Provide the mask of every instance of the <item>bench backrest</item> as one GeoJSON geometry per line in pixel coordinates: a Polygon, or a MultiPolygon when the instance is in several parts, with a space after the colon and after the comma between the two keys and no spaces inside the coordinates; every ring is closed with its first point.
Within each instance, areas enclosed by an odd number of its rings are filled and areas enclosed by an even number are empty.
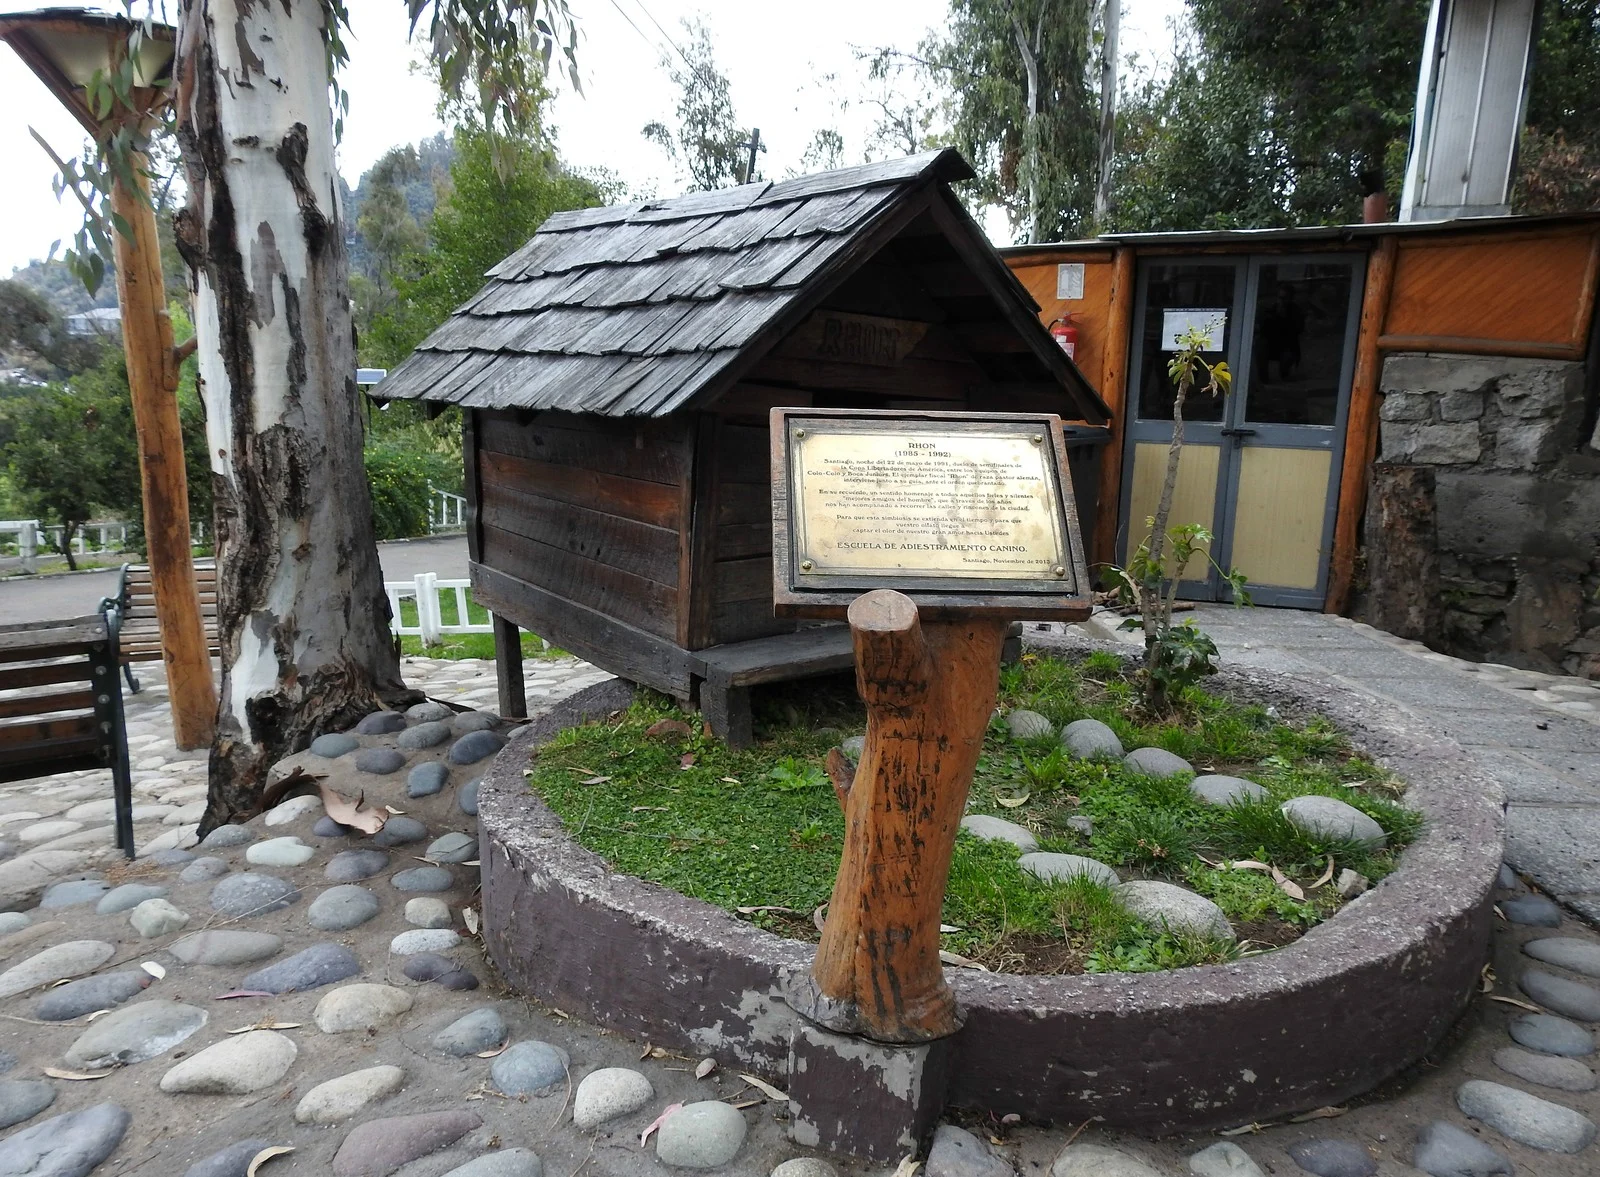
{"type": "Polygon", "coordinates": [[[116,613],[53,621],[0,626],[0,782],[77,770],[114,767],[117,755],[124,755],[120,686],[117,675],[116,613]]]}

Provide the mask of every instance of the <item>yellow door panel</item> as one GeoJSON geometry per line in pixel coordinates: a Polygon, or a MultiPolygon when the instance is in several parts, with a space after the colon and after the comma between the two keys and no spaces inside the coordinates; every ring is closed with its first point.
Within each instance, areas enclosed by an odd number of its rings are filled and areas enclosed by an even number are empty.
{"type": "Polygon", "coordinates": [[[1317,586],[1332,456],[1326,449],[1251,447],[1242,450],[1232,537],[1232,564],[1254,584],[1311,590],[1317,586]]]}
{"type": "MultiPolygon", "coordinates": [[[[1217,446],[1189,443],[1183,447],[1168,527],[1198,523],[1214,533],[1221,448],[1217,446]]],[[[1128,519],[1128,552],[1135,551],[1148,536],[1147,520],[1156,510],[1165,476],[1168,448],[1165,442],[1139,442],[1134,445],[1133,468],[1128,519]]],[[[1184,571],[1183,580],[1205,581],[1210,567],[1204,556],[1197,551],[1184,571]]],[[[1170,576],[1173,571],[1169,560],[1167,571],[1170,576]]]]}

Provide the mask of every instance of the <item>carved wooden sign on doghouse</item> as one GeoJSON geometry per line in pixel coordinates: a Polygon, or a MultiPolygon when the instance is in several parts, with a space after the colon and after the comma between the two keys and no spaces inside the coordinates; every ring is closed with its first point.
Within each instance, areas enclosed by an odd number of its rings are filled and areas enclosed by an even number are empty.
{"type": "Polygon", "coordinates": [[[852,780],[832,762],[847,821],[842,859],[811,976],[795,981],[796,1008],[828,1029],[890,1043],[926,1042],[953,1034],[961,1023],[939,959],[939,919],[955,838],[996,695],[1001,645],[1014,618],[1083,620],[1092,609],[1060,418],[1052,415],[779,409],[772,410],[775,611],[779,614],[850,621],[859,689],[869,712],[865,748],[852,780]]]}

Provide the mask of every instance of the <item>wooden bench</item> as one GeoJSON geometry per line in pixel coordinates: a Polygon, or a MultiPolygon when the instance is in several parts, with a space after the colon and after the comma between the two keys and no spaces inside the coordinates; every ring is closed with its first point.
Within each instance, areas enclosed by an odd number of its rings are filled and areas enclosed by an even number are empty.
{"type": "MultiPolygon", "coordinates": [[[[123,565],[114,599],[119,602],[122,610],[121,653],[122,668],[131,692],[137,693],[141,688],[132,671],[131,663],[163,660],[163,651],[160,627],[155,605],[152,576],[148,565],[123,565]]],[[[214,657],[220,657],[218,632],[216,567],[214,559],[195,560],[194,569],[208,651],[214,657]]]]}
{"type": "Polygon", "coordinates": [[[83,770],[110,768],[113,780],[116,844],[131,859],[134,855],[131,780],[118,669],[119,609],[108,599],[105,612],[66,620],[0,625],[0,783],[83,770]]]}
{"type": "MultiPolygon", "coordinates": [[[[855,665],[852,639],[849,626],[829,624],[769,637],[695,650],[700,708],[713,733],[738,750],[753,744],[753,718],[750,697],[750,687],[849,670],[855,665]]],[[[1002,651],[1002,661],[1012,663],[1020,656],[1021,623],[1012,623],[1002,651]]]]}

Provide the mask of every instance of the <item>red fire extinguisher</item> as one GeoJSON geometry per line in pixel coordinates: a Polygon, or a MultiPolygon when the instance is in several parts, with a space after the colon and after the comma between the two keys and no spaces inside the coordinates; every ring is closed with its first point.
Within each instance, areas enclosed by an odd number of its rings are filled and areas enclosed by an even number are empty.
{"type": "Polygon", "coordinates": [[[1048,326],[1049,333],[1066,355],[1075,362],[1079,331],[1078,327],[1072,320],[1072,315],[1068,314],[1057,319],[1048,326]]]}

